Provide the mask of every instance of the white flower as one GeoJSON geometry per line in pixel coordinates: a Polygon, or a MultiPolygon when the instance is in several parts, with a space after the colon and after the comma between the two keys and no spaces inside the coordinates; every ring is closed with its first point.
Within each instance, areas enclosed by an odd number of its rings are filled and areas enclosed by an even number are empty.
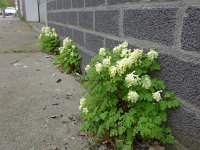
{"type": "Polygon", "coordinates": [[[118,47],[114,47],[113,49],[113,53],[117,53],[119,50],[119,48],[118,47]]]}
{"type": "Polygon", "coordinates": [[[140,80],[139,76],[132,73],[127,75],[126,76],[125,80],[127,84],[127,87],[134,86],[138,85],[138,81],[140,80]]]}
{"type": "Polygon", "coordinates": [[[83,113],[87,114],[89,112],[87,108],[85,108],[87,107],[83,108],[82,112],[83,110],[83,113]]]}
{"type": "Polygon", "coordinates": [[[80,111],[86,102],[86,99],[84,97],[80,99],[80,104],[79,109],[80,111]]]}
{"type": "Polygon", "coordinates": [[[121,45],[122,48],[127,48],[128,46],[128,45],[127,41],[124,41],[121,45]]]}
{"type": "Polygon", "coordinates": [[[87,65],[85,68],[86,73],[90,68],[90,65],[87,65]]]}
{"type": "Polygon", "coordinates": [[[110,77],[114,77],[115,76],[117,72],[117,68],[115,66],[111,66],[110,65],[109,70],[110,77]]]}
{"type": "Polygon", "coordinates": [[[75,49],[77,47],[74,45],[72,45],[72,49],[75,49]]]}
{"type": "Polygon", "coordinates": [[[52,32],[55,32],[55,28],[52,28],[52,32]]]}
{"type": "Polygon", "coordinates": [[[105,48],[100,48],[99,51],[99,55],[104,56],[106,55],[106,51],[105,48]]]}
{"type": "Polygon", "coordinates": [[[62,47],[60,47],[59,50],[60,54],[64,52],[64,48],[62,47]]]}
{"type": "Polygon", "coordinates": [[[149,60],[157,59],[158,55],[159,54],[155,51],[153,50],[149,50],[151,51],[147,53],[147,56],[149,60]]]}
{"type": "Polygon", "coordinates": [[[118,45],[118,46],[113,48],[113,53],[121,52],[123,48],[124,49],[127,49],[128,45],[128,44],[125,40],[123,43],[118,45]]]}
{"type": "Polygon", "coordinates": [[[143,80],[142,83],[142,87],[146,89],[149,89],[151,86],[151,79],[150,81],[149,77],[146,76],[143,80]]]}
{"type": "Polygon", "coordinates": [[[55,37],[59,36],[55,33],[53,33],[53,36],[55,37]]]}
{"type": "Polygon", "coordinates": [[[102,60],[102,64],[104,67],[108,67],[111,63],[110,58],[106,58],[102,60]]]}
{"type": "Polygon", "coordinates": [[[129,56],[129,55],[131,51],[129,48],[129,50],[127,49],[122,49],[121,56],[122,57],[129,56]]]}
{"type": "Polygon", "coordinates": [[[96,72],[99,73],[101,72],[102,68],[103,67],[101,63],[98,62],[95,66],[96,68],[96,72]]]}
{"type": "Polygon", "coordinates": [[[65,48],[69,47],[67,46],[70,45],[72,41],[69,37],[68,37],[64,39],[63,42],[63,47],[65,48]]]}
{"type": "Polygon", "coordinates": [[[163,91],[161,90],[162,91],[158,91],[152,94],[153,95],[153,99],[157,101],[158,102],[162,99],[160,93],[161,92],[163,91]]]}
{"type": "Polygon", "coordinates": [[[133,91],[129,91],[128,96],[128,100],[130,100],[132,102],[136,103],[139,97],[140,96],[136,93],[138,92],[133,91]]]}

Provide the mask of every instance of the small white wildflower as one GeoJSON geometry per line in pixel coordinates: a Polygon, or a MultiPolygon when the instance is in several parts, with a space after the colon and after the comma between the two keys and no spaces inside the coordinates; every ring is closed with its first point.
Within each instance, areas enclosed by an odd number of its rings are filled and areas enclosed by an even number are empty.
{"type": "Polygon", "coordinates": [[[99,51],[99,55],[104,56],[106,55],[106,51],[105,48],[100,48],[99,51]]]}
{"type": "Polygon", "coordinates": [[[57,50],[59,50],[60,54],[64,52],[64,48],[62,47],[61,47],[57,50]]]}
{"type": "Polygon", "coordinates": [[[158,55],[159,54],[155,51],[153,50],[149,50],[151,51],[147,53],[147,56],[149,60],[152,60],[157,59],[158,55]]]}
{"type": "Polygon", "coordinates": [[[142,83],[142,87],[146,89],[149,89],[151,86],[151,79],[150,81],[149,77],[146,76],[143,80],[142,83]]]}
{"type": "Polygon", "coordinates": [[[161,90],[162,91],[158,91],[152,94],[153,95],[153,99],[157,101],[158,102],[162,99],[160,93],[161,92],[163,91],[161,90]]]}
{"type": "Polygon", "coordinates": [[[72,45],[72,49],[75,49],[77,47],[74,45],[72,45]]]}
{"type": "Polygon", "coordinates": [[[87,114],[89,112],[87,108],[85,108],[87,107],[83,108],[82,112],[83,110],[83,113],[87,114]]]}
{"type": "Polygon", "coordinates": [[[132,102],[136,103],[139,97],[140,96],[136,93],[138,92],[133,91],[129,91],[128,96],[128,100],[130,100],[132,102]]]}
{"type": "Polygon", "coordinates": [[[126,41],[124,41],[121,45],[122,48],[127,48],[128,46],[128,42],[126,41]]]}
{"type": "Polygon", "coordinates": [[[131,59],[132,63],[132,64],[137,65],[138,65],[139,62],[141,57],[142,57],[143,50],[135,49],[133,50],[135,51],[129,54],[129,59],[131,59]]]}
{"type": "Polygon", "coordinates": [[[80,99],[80,104],[79,109],[80,111],[86,102],[86,99],[84,97],[80,99]]]}
{"type": "Polygon", "coordinates": [[[85,104],[86,100],[83,96],[80,100],[80,105],[81,105],[85,104]]]}
{"type": "Polygon", "coordinates": [[[102,68],[103,67],[101,63],[98,62],[95,66],[96,68],[96,72],[99,73],[101,72],[102,68]]]}
{"type": "Polygon", "coordinates": [[[63,47],[67,48],[69,44],[70,45],[72,41],[69,37],[68,37],[64,39],[63,42],[63,47]]]}
{"type": "Polygon", "coordinates": [[[86,73],[90,68],[90,65],[87,65],[85,68],[86,73]]]}
{"type": "Polygon", "coordinates": [[[102,60],[102,64],[104,67],[108,67],[111,63],[111,62],[110,58],[106,58],[102,60]]]}
{"type": "Polygon", "coordinates": [[[113,53],[117,53],[119,51],[118,48],[119,47],[114,47],[113,49],[113,53]]]}
{"type": "Polygon", "coordinates": [[[138,85],[139,80],[140,80],[139,76],[132,73],[131,74],[127,74],[125,80],[127,84],[127,87],[134,86],[138,85]]]}
{"type": "Polygon", "coordinates": [[[121,57],[125,57],[129,56],[129,55],[131,51],[131,49],[127,50],[129,49],[122,49],[121,53],[121,57]]]}
{"type": "Polygon", "coordinates": [[[116,68],[117,72],[120,76],[126,71],[125,62],[123,60],[119,60],[118,62],[117,60],[117,64],[116,68]]]}
{"type": "Polygon", "coordinates": [[[109,70],[110,77],[114,77],[115,76],[117,72],[117,68],[115,66],[111,66],[110,65],[109,70]]]}

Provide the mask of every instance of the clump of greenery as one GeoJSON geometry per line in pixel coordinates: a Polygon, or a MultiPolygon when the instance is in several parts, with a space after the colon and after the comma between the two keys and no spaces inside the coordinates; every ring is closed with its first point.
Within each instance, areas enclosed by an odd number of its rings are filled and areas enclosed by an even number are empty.
{"type": "Polygon", "coordinates": [[[54,63],[58,65],[58,66],[62,68],[68,73],[77,72],[79,73],[80,71],[80,58],[81,58],[78,52],[77,47],[75,43],[75,42],[68,38],[65,38],[63,41],[63,47],[60,47],[59,50],[59,55],[55,57],[54,63]]]}
{"type": "Polygon", "coordinates": [[[158,54],[155,50],[151,50],[147,53],[145,53],[141,50],[137,49],[132,50],[128,48],[128,44],[125,40],[125,42],[116,47],[111,51],[101,48],[98,55],[92,59],[90,65],[86,65],[86,73],[84,76],[84,81],[83,86],[87,88],[80,101],[80,105],[81,115],[84,120],[83,124],[81,126],[81,130],[86,131],[90,136],[95,137],[94,143],[99,143],[108,141],[112,143],[115,149],[130,150],[133,148],[134,143],[138,143],[138,141],[144,143],[150,140],[157,140],[165,144],[167,143],[171,144],[174,143],[174,138],[169,127],[167,125],[167,110],[169,109],[178,107],[180,103],[175,97],[174,92],[165,92],[165,85],[163,81],[157,78],[150,76],[153,72],[160,70],[160,66],[157,61],[158,54]]]}
{"type": "Polygon", "coordinates": [[[52,29],[49,27],[42,27],[40,37],[39,35],[39,39],[42,51],[45,52],[57,53],[58,51],[58,47],[60,47],[60,39],[56,32],[54,28],[52,29]]]}

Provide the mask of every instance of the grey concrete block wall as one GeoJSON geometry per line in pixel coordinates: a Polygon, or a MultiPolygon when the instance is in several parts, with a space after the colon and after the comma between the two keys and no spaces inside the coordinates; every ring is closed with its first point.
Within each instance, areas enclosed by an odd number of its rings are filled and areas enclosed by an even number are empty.
{"type": "Polygon", "coordinates": [[[125,10],[124,15],[123,28],[125,37],[132,37],[143,40],[147,40],[155,42],[159,42],[166,45],[173,45],[173,41],[174,39],[173,34],[175,30],[177,8],[154,8],[148,9],[150,8],[146,8],[144,9],[131,9],[125,10]]]}
{"type": "MultiPolygon", "coordinates": [[[[80,53],[82,57],[81,64],[82,71],[89,62],[92,57],[98,53],[100,47],[112,48],[126,39],[132,48],[138,47],[146,51],[150,48],[157,48],[160,54],[159,58],[162,68],[161,72],[154,74],[158,77],[162,79],[166,82],[167,89],[175,92],[182,104],[180,108],[170,112],[169,120],[169,124],[172,128],[176,139],[176,143],[173,149],[181,150],[183,149],[196,150],[200,150],[200,1],[198,0],[113,0],[49,0],[47,4],[48,16],[48,25],[55,28],[56,30],[62,37],[71,37],[78,45],[80,53]]],[[[171,150],[172,147],[167,149],[171,150]]]]}

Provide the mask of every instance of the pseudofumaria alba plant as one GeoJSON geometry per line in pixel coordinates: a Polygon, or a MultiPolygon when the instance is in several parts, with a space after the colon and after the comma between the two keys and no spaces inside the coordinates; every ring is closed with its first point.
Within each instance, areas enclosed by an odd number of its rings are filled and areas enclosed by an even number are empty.
{"type": "Polygon", "coordinates": [[[174,140],[171,130],[167,125],[167,110],[171,108],[175,108],[180,105],[179,101],[175,98],[174,92],[165,92],[165,85],[163,81],[150,75],[154,72],[160,70],[160,66],[157,61],[158,56],[158,52],[154,50],[150,50],[148,53],[144,53],[143,50],[137,49],[132,50],[128,48],[128,44],[126,41],[111,50],[111,51],[104,48],[101,48],[98,55],[92,59],[89,65],[87,65],[85,69],[86,73],[83,78],[84,79],[83,86],[86,87],[80,102],[80,107],[81,115],[84,121],[80,128],[91,136],[94,137],[94,143],[111,142],[115,149],[132,150],[134,143],[140,142],[144,143],[148,141],[155,140],[159,141],[162,143],[167,143],[172,144],[174,140]]]}

